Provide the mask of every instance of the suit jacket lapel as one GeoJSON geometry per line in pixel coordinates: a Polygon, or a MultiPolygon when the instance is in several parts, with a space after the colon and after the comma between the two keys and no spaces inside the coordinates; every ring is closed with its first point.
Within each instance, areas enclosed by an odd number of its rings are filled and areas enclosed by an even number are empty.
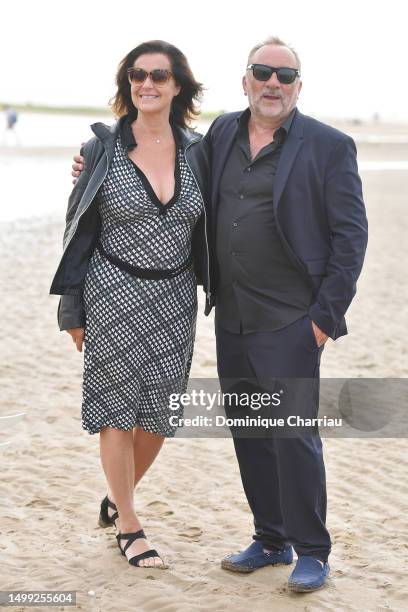
{"type": "Polygon", "coordinates": [[[303,121],[301,113],[298,110],[295,115],[288,135],[283,147],[277,170],[274,184],[273,195],[275,214],[281,197],[297,155],[303,143],[303,121]]]}
{"type": "Polygon", "coordinates": [[[234,119],[233,124],[228,125],[222,130],[218,136],[216,145],[213,148],[212,175],[212,202],[213,222],[215,225],[216,221],[217,209],[219,197],[219,187],[222,174],[236,135],[238,130],[238,122],[234,119]]]}

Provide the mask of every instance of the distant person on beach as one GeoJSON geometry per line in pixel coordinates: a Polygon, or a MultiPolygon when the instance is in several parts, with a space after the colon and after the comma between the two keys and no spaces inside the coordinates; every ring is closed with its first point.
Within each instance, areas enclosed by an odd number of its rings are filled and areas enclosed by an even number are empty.
{"type": "Polygon", "coordinates": [[[12,130],[16,124],[18,119],[18,115],[15,109],[7,106],[5,107],[6,125],[6,129],[12,130]]]}
{"type": "Polygon", "coordinates": [[[10,144],[11,138],[15,144],[19,144],[18,136],[15,129],[18,119],[18,115],[17,111],[9,106],[4,106],[5,122],[5,127],[3,135],[3,144],[10,144]]]}
{"type": "MultiPolygon", "coordinates": [[[[289,416],[305,412],[313,418],[318,416],[320,362],[324,346],[329,337],[334,340],[348,333],[344,316],[356,292],[356,283],[362,268],[367,242],[367,222],[356,158],[356,146],[349,136],[302,113],[296,107],[302,85],[300,59],[295,50],[277,37],[272,37],[251,49],[243,78],[243,90],[248,99],[248,108],[242,112],[228,113],[214,120],[204,140],[210,147],[213,232],[216,261],[215,315],[218,371],[223,393],[233,392],[248,380],[255,383],[254,392],[262,393],[268,383],[292,380],[288,395],[292,400],[283,406],[289,416]],[[301,381],[310,381],[310,393],[295,395],[301,381]]],[[[221,564],[224,569],[245,574],[262,567],[293,563],[293,548],[298,560],[288,582],[289,589],[298,592],[312,592],[325,584],[329,573],[330,536],[326,526],[326,481],[321,438],[317,430],[290,437],[233,436],[243,485],[254,519],[254,540],[244,551],[224,557],[221,564]]],[[[234,416],[234,411],[251,416],[251,410],[239,405],[226,406],[228,416],[234,416]]],[[[82,169],[81,158],[75,155],[74,176],[82,169]]]]}
{"type": "Polygon", "coordinates": [[[176,427],[170,424],[169,394],[185,392],[191,364],[195,334],[197,303],[197,282],[203,283],[209,294],[207,222],[205,199],[207,162],[199,143],[202,137],[188,128],[190,121],[197,113],[195,105],[203,88],[194,78],[186,58],[179,49],[163,41],[149,41],[141,44],[129,52],[119,65],[116,79],[117,91],[111,107],[119,120],[112,128],[98,122],[91,127],[95,135],[83,148],[85,170],[76,183],[68,203],[63,255],[49,292],[61,295],[58,315],[60,329],[69,332],[78,350],[85,344],[82,412],[83,428],[92,434],[99,433],[101,461],[108,484],[108,494],[101,503],[100,526],[116,525],[118,546],[132,566],[165,568],[163,560],[149,545],[134,507],[133,491],[160,451],[165,438],[174,436],[176,427]]]}

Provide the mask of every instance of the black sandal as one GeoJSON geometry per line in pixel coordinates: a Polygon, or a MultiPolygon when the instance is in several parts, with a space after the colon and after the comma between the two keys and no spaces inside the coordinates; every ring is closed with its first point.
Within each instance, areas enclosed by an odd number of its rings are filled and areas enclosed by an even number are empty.
{"type": "Polygon", "coordinates": [[[109,500],[107,495],[101,502],[99,518],[98,522],[99,526],[105,528],[115,524],[115,522],[118,518],[117,508],[115,504],[109,500]],[[115,511],[115,512],[111,517],[108,512],[108,507],[115,511]]]}
{"type": "MultiPolygon", "coordinates": [[[[143,529],[136,532],[123,534],[119,533],[116,536],[117,542],[120,550],[123,556],[126,556],[126,551],[133,542],[138,539],[146,539],[143,529]],[[128,540],[123,549],[122,548],[120,542],[122,538],[128,540]]],[[[148,558],[156,557],[161,558],[155,549],[150,549],[140,554],[132,557],[127,561],[131,564],[136,567],[145,567],[139,565],[139,561],[148,558]]],[[[164,562],[160,565],[148,566],[147,569],[157,568],[160,569],[166,569],[167,567],[164,562]]]]}

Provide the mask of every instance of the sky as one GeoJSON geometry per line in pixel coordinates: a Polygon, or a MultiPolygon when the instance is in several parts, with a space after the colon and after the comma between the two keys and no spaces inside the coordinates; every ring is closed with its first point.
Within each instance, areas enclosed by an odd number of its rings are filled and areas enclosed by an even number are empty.
{"type": "Polygon", "coordinates": [[[124,56],[140,42],[154,38],[164,39],[179,47],[187,56],[196,78],[206,86],[202,110],[238,110],[247,106],[241,84],[249,49],[270,35],[277,35],[295,47],[301,58],[303,87],[299,101],[299,109],[316,117],[356,118],[369,119],[377,112],[383,120],[408,121],[407,34],[408,1],[404,0],[341,0],[275,1],[253,0],[245,3],[235,0],[172,1],[156,0],[110,2],[90,0],[54,0],[20,1],[2,3],[0,18],[0,101],[53,105],[106,106],[115,89],[114,80],[117,65],[124,56]]]}

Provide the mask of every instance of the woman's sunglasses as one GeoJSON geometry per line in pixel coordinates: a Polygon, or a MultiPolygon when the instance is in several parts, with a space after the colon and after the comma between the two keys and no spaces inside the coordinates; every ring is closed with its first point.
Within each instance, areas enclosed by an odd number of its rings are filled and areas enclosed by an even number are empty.
{"type": "Polygon", "coordinates": [[[271,77],[273,73],[276,73],[278,81],[283,84],[290,84],[295,81],[296,77],[300,76],[300,71],[297,69],[285,67],[280,67],[278,68],[266,65],[260,64],[251,64],[247,66],[247,70],[252,70],[253,75],[256,80],[261,81],[268,81],[271,77]]]}
{"type": "Polygon", "coordinates": [[[139,85],[143,84],[146,79],[149,76],[153,84],[157,86],[164,86],[168,82],[172,75],[171,71],[164,69],[154,69],[149,72],[141,68],[132,68],[127,69],[128,78],[129,82],[139,85]]]}

